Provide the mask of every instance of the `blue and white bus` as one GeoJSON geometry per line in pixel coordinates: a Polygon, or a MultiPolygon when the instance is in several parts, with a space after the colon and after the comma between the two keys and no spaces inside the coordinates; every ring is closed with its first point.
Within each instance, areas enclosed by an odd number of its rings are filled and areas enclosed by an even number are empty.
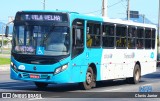
{"type": "Polygon", "coordinates": [[[18,11],[15,17],[13,31],[13,35],[11,55],[11,79],[18,80],[34,82],[36,86],[40,88],[47,87],[48,84],[75,83],[80,83],[81,87],[86,90],[96,86],[96,81],[119,79],[124,78],[127,82],[137,84],[140,80],[141,76],[146,74],[151,73],[156,71],[157,49],[156,26],[154,25],[137,23],[130,21],[123,21],[119,19],[112,19],[87,15],[80,14],[75,12],[57,11],[18,11]]]}

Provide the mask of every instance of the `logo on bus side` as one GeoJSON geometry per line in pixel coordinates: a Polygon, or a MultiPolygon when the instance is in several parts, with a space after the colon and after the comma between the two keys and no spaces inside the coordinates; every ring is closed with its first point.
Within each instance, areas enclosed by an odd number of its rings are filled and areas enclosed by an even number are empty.
{"type": "Polygon", "coordinates": [[[23,65],[21,65],[17,68],[20,70],[25,70],[25,66],[23,65]]]}
{"type": "Polygon", "coordinates": [[[135,57],[135,53],[133,52],[131,53],[126,53],[124,54],[124,58],[134,58],[135,57]]]}
{"type": "Polygon", "coordinates": [[[37,70],[37,67],[35,66],[34,65],[33,70],[37,70]]]}
{"type": "Polygon", "coordinates": [[[153,60],[154,56],[154,52],[152,52],[150,56],[150,58],[152,58],[153,60]]]}
{"type": "Polygon", "coordinates": [[[104,59],[108,58],[112,58],[114,56],[111,54],[105,54],[104,57],[104,59]]]}

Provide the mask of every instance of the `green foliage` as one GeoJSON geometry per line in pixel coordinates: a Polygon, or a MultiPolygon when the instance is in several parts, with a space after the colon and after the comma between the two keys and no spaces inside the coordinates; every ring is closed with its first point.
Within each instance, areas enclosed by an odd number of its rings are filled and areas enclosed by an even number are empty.
{"type": "MultiPolygon", "coordinates": [[[[3,43],[5,45],[6,45],[10,42],[8,40],[4,40],[3,43]]],[[[0,40],[0,46],[2,44],[2,40],[0,40]]]]}
{"type": "Polygon", "coordinates": [[[0,65],[10,64],[10,59],[8,58],[1,58],[0,56],[0,65]]]}

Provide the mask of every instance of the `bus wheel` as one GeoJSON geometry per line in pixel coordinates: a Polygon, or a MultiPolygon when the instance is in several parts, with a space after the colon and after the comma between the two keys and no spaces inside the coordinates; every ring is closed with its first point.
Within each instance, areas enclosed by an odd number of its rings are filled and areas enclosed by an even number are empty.
{"type": "Polygon", "coordinates": [[[91,89],[91,88],[96,86],[95,75],[92,68],[90,67],[89,67],[86,74],[86,80],[87,81],[80,83],[80,87],[81,85],[82,89],[87,90],[91,89]]]}
{"type": "Polygon", "coordinates": [[[137,64],[136,64],[134,69],[133,76],[132,78],[128,78],[126,79],[128,83],[136,84],[139,83],[141,76],[141,70],[139,65],[137,64]]]}
{"type": "Polygon", "coordinates": [[[37,87],[38,88],[45,88],[49,85],[47,83],[35,82],[35,84],[37,87]]]}

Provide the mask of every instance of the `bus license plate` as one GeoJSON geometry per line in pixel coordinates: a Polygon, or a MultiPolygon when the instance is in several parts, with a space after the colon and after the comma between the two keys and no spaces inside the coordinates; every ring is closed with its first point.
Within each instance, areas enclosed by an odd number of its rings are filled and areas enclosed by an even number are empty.
{"type": "Polygon", "coordinates": [[[34,78],[39,79],[41,77],[38,75],[30,74],[30,78],[34,78]]]}

